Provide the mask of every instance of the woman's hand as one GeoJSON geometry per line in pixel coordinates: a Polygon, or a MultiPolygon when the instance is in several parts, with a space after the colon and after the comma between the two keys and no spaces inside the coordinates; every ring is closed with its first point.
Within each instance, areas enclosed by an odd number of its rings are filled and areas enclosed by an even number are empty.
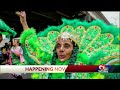
{"type": "Polygon", "coordinates": [[[26,18],[26,14],[25,11],[18,11],[15,13],[19,16],[21,24],[22,24],[24,30],[28,29],[29,28],[27,22],[26,18]]]}
{"type": "Polygon", "coordinates": [[[26,22],[26,15],[25,11],[18,11],[15,13],[19,16],[21,24],[26,22]]]}

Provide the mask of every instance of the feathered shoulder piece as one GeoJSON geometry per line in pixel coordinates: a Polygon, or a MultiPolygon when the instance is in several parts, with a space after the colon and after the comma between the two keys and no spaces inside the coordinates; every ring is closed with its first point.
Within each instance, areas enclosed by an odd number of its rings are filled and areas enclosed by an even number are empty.
{"type": "Polygon", "coordinates": [[[7,36],[8,37],[10,37],[12,35],[14,37],[15,37],[17,33],[13,30],[1,19],[0,20],[0,34],[3,34],[7,36]]]}

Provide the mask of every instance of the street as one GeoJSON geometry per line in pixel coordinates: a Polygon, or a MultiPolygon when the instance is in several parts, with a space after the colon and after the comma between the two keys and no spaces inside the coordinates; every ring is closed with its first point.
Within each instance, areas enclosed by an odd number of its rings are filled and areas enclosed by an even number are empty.
{"type": "MultiPolygon", "coordinates": [[[[0,74],[0,79],[16,79],[12,74],[6,73],[4,74],[0,74]]],[[[31,74],[27,73],[28,74],[21,74],[23,79],[31,79],[31,74]]]]}

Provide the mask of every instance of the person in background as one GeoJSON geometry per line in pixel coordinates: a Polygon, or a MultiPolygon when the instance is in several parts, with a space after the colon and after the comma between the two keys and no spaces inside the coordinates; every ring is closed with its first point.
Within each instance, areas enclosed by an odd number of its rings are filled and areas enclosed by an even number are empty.
{"type": "Polygon", "coordinates": [[[8,50],[9,52],[9,47],[8,42],[9,44],[9,39],[5,37],[7,36],[0,34],[0,46],[1,56],[0,54],[1,61],[0,59],[1,63],[1,64],[5,65],[3,64],[9,64],[9,54],[8,50]]]}
{"type": "Polygon", "coordinates": [[[24,64],[25,60],[23,55],[23,51],[20,45],[19,44],[19,38],[14,38],[12,42],[13,44],[12,48],[11,46],[11,50],[12,64],[15,65],[20,64],[24,64]]]}

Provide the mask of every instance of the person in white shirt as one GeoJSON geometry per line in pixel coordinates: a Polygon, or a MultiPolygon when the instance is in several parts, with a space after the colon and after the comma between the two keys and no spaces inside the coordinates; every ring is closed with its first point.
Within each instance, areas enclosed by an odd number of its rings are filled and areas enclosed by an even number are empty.
{"type": "Polygon", "coordinates": [[[0,35],[0,48],[4,47],[5,45],[5,43],[9,43],[10,40],[8,38],[7,39],[5,35],[1,34],[0,35]]]}

